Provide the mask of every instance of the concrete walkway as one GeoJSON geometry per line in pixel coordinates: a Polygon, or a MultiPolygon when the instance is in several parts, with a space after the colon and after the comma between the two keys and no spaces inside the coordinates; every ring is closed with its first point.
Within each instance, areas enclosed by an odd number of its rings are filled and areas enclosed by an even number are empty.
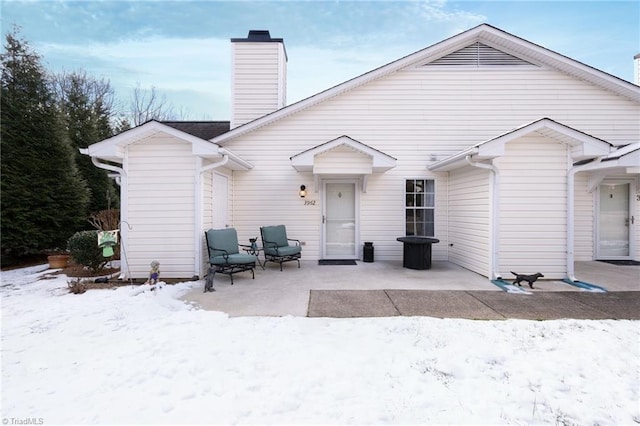
{"type": "Polygon", "coordinates": [[[640,292],[591,293],[587,292],[540,292],[530,295],[513,294],[504,292],[472,291],[377,290],[311,290],[308,317],[334,317],[338,318],[404,316],[425,316],[441,318],[459,318],[484,320],[521,319],[538,320],[561,319],[640,319],[640,292]]]}
{"type": "Polygon", "coordinates": [[[433,262],[433,269],[420,271],[403,268],[400,262],[384,262],[364,263],[359,261],[354,266],[319,265],[314,261],[302,261],[301,269],[293,262],[285,264],[282,273],[277,265],[268,263],[264,270],[257,266],[254,280],[249,272],[235,274],[233,287],[228,276],[217,274],[214,280],[215,293],[203,293],[202,288],[198,288],[185,295],[183,299],[203,309],[221,311],[231,316],[324,316],[337,317],[419,315],[438,317],[484,319],[524,318],[537,319],[568,318],[637,318],[640,308],[640,266],[619,266],[598,262],[576,262],[576,275],[579,280],[605,287],[609,293],[589,293],[561,281],[549,280],[537,281],[530,295],[505,293],[486,278],[448,262],[433,262]]]}

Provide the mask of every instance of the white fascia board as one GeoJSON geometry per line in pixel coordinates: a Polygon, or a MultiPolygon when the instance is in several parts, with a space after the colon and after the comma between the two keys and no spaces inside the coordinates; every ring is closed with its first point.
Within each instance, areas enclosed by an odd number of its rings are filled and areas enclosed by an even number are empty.
{"type": "Polygon", "coordinates": [[[640,149],[632,151],[628,154],[624,155],[618,159],[619,165],[625,167],[632,169],[636,169],[640,168],[640,149]]]}
{"type": "Polygon", "coordinates": [[[219,148],[219,153],[222,155],[227,155],[229,159],[228,168],[235,170],[239,170],[246,171],[251,169],[255,166],[243,159],[239,156],[226,148],[219,148]]]}
{"type": "Polygon", "coordinates": [[[640,149],[640,142],[636,142],[622,147],[620,147],[609,155],[608,158],[618,158],[631,154],[635,151],[639,151],[640,149]]]}
{"type": "Polygon", "coordinates": [[[469,165],[466,159],[469,156],[477,155],[478,151],[478,147],[473,147],[460,152],[442,160],[436,162],[428,166],[427,165],[427,169],[432,171],[443,172],[454,170],[461,167],[469,165]]]}
{"type": "Polygon", "coordinates": [[[122,163],[124,159],[124,151],[123,147],[115,145],[108,145],[96,146],[100,144],[99,143],[88,146],[90,147],[80,151],[82,154],[108,161],[119,163],[122,163]]]}

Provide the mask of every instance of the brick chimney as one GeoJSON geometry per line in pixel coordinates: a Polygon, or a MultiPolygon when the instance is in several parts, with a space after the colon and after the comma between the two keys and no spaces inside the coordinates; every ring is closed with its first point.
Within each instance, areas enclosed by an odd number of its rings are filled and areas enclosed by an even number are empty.
{"type": "Polygon", "coordinates": [[[283,39],[279,38],[271,38],[269,31],[265,30],[251,30],[246,38],[232,38],[232,60],[231,125],[232,129],[281,108],[286,105],[286,69],[287,57],[283,39]]]}

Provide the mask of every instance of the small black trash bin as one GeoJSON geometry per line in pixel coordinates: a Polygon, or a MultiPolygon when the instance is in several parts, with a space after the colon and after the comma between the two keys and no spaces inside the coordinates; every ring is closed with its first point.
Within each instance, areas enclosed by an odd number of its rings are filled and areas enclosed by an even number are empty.
{"type": "Polygon", "coordinates": [[[364,243],[363,252],[363,261],[366,262],[373,262],[374,260],[374,251],[373,242],[366,242],[364,243]]]}

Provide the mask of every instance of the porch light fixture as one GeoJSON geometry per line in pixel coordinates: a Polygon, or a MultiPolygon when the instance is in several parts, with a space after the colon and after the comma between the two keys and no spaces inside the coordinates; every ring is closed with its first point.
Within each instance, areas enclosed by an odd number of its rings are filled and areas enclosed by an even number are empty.
{"type": "Polygon", "coordinates": [[[305,185],[301,185],[300,188],[299,195],[301,198],[305,198],[307,193],[306,192],[306,187],[305,185]]]}

